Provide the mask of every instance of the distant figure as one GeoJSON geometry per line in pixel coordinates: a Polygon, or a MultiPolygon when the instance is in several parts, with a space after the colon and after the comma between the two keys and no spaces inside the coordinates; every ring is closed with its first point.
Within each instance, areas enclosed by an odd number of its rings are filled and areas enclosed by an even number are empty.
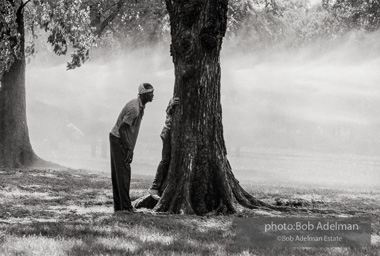
{"type": "Polygon", "coordinates": [[[168,106],[166,110],[167,115],[166,116],[165,124],[162,131],[160,136],[162,140],[163,144],[162,153],[162,158],[158,166],[154,180],[152,185],[150,189],[149,188],[149,193],[154,199],[159,200],[161,195],[162,191],[160,191],[161,186],[167,175],[170,163],[171,157],[171,134],[172,114],[174,113],[174,109],[179,103],[179,98],[175,97],[170,100],[168,106]]]}
{"type": "Polygon", "coordinates": [[[154,95],[154,90],[152,85],[148,83],[141,83],[138,89],[138,97],[128,102],[122,110],[118,117],[117,121],[110,134],[111,169],[114,203],[114,211],[116,212],[120,211],[133,212],[133,208],[131,204],[129,193],[130,188],[131,170],[130,164],[131,164],[133,157],[133,153],[138,135],[141,122],[144,113],[145,103],[152,102],[154,95]]]}

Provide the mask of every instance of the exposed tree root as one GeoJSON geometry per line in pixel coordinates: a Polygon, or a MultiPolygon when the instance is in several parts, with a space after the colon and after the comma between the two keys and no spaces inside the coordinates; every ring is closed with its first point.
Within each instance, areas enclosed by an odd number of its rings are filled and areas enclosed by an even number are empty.
{"type": "Polygon", "coordinates": [[[240,185],[238,181],[234,176],[230,168],[227,170],[231,187],[234,195],[239,204],[247,208],[252,209],[258,209],[268,211],[291,212],[295,213],[298,212],[308,213],[331,214],[349,214],[351,215],[359,213],[366,213],[361,211],[356,211],[338,212],[334,210],[330,209],[314,209],[293,207],[283,206],[278,206],[266,203],[254,197],[243,189],[240,185]]]}
{"type": "MultiPolygon", "coordinates": [[[[236,213],[236,205],[239,204],[244,207],[249,209],[260,210],[271,212],[275,211],[289,213],[305,213],[328,214],[346,214],[350,215],[363,214],[367,212],[359,211],[352,211],[340,212],[330,209],[325,209],[307,208],[275,205],[267,203],[256,198],[247,192],[240,186],[239,181],[233,176],[232,169],[225,155],[221,155],[217,156],[214,163],[216,167],[214,171],[219,199],[219,204],[216,204],[214,209],[210,209],[209,212],[201,215],[220,214],[224,215],[236,213]]],[[[191,182],[189,172],[180,178],[177,182],[170,182],[163,192],[161,199],[158,202],[148,195],[140,198],[134,202],[135,208],[145,208],[152,209],[156,212],[163,212],[185,214],[196,214],[191,203],[191,196],[189,187],[191,182]]]]}
{"type": "MultiPolygon", "coordinates": [[[[151,208],[158,212],[171,212],[185,214],[195,214],[195,213],[190,203],[189,184],[188,175],[184,175],[179,181],[177,186],[174,184],[169,184],[164,191],[160,200],[151,208]],[[181,190],[175,189],[178,187],[184,187],[184,192],[186,193],[181,193],[181,190]]],[[[144,200],[136,205],[138,207],[143,204],[147,204],[144,200]]],[[[145,199],[146,201],[150,199],[145,199]]]]}
{"type": "MultiPolygon", "coordinates": [[[[222,215],[233,214],[237,212],[235,205],[237,203],[246,208],[271,212],[276,211],[290,213],[306,213],[329,214],[347,214],[352,215],[364,213],[367,213],[362,211],[352,211],[340,212],[330,209],[302,208],[296,207],[272,205],[262,201],[256,198],[247,192],[240,186],[239,181],[235,179],[228,162],[218,166],[224,170],[218,173],[222,174],[218,178],[219,189],[220,193],[220,202],[219,206],[207,215],[214,214],[222,215]]],[[[156,201],[149,195],[142,197],[134,201],[135,208],[145,208],[152,209],[156,212],[162,212],[186,214],[195,214],[190,203],[190,194],[188,193],[189,189],[185,189],[186,193],[182,196],[176,188],[185,185],[188,177],[182,177],[178,185],[180,186],[169,185],[165,190],[160,201],[156,201]]]]}

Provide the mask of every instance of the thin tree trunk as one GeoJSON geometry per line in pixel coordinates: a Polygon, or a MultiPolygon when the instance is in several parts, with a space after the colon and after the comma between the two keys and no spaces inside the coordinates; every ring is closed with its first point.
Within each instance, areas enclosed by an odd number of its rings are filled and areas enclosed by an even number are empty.
{"type": "Polygon", "coordinates": [[[24,21],[23,12],[21,8],[17,12],[17,18],[18,32],[21,36],[20,48],[21,54],[13,63],[8,72],[4,73],[1,79],[0,98],[0,167],[14,167],[29,166],[39,159],[35,154],[31,146],[29,136],[27,124],[26,113],[25,82],[25,76],[24,29],[24,21]]]}

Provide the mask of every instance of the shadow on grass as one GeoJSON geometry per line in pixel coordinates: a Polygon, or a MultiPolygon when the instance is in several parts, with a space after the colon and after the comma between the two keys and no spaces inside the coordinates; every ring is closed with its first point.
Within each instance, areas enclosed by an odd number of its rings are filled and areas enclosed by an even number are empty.
{"type": "MultiPolygon", "coordinates": [[[[249,253],[260,255],[370,255],[380,248],[374,245],[371,250],[367,248],[360,249],[350,248],[271,248],[263,249],[238,247],[234,245],[235,233],[231,227],[232,217],[223,217],[203,218],[187,216],[156,216],[138,213],[131,215],[118,216],[112,215],[100,215],[86,222],[72,222],[40,223],[20,224],[9,226],[5,229],[7,236],[22,239],[21,244],[28,244],[28,239],[43,238],[55,243],[61,243],[66,241],[65,253],[70,255],[174,255],[182,254],[191,255],[245,255],[249,253]]],[[[0,246],[12,247],[12,243],[4,244],[0,246]]],[[[21,249],[13,255],[23,253],[21,249]]],[[[36,243],[37,250],[39,245],[36,243]]]]}
{"type": "Polygon", "coordinates": [[[144,255],[148,252],[158,255],[172,254],[173,252],[200,255],[210,255],[214,254],[209,242],[216,240],[222,241],[220,235],[207,238],[202,235],[197,235],[190,229],[185,226],[169,220],[161,219],[167,225],[155,225],[161,221],[153,216],[145,217],[138,216],[142,214],[136,214],[128,216],[106,218],[93,224],[71,223],[64,222],[52,223],[42,223],[20,224],[9,226],[6,230],[7,236],[20,237],[26,240],[30,237],[43,237],[52,239],[77,240],[74,246],[72,246],[68,252],[69,255],[105,255],[109,254],[114,255],[144,255]]]}
{"type": "Polygon", "coordinates": [[[55,170],[32,170],[12,169],[2,171],[0,183],[0,186],[7,187],[11,186],[20,187],[24,190],[28,190],[31,192],[37,190],[42,192],[46,191],[51,192],[69,192],[73,190],[98,189],[109,189],[111,185],[110,179],[106,179],[95,174],[91,174],[85,171],[79,170],[72,170],[70,169],[57,171],[55,170]]]}
{"type": "MultiPolygon", "coordinates": [[[[0,184],[3,200],[0,206],[0,219],[12,218],[20,223],[10,225],[0,224],[0,255],[144,255],[148,254],[157,255],[245,255],[249,253],[259,255],[373,255],[380,249],[378,245],[372,247],[370,252],[366,249],[334,248],[294,248],[260,249],[241,248],[234,246],[235,232],[231,226],[234,216],[214,216],[209,218],[205,217],[170,215],[157,215],[138,213],[131,215],[114,215],[106,213],[82,211],[93,206],[98,206],[110,211],[112,205],[111,184],[110,179],[75,170],[52,171],[46,170],[30,170],[26,171],[11,170],[2,172],[0,184]],[[82,214],[70,211],[77,208],[82,214]],[[39,222],[29,223],[33,218],[39,222]],[[41,222],[42,219],[50,222],[41,222]],[[24,220],[30,221],[25,224],[24,220]]],[[[325,196],[329,198],[334,198],[335,194],[329,191],[302,190],[272,187],[259,188],[252,185],[250,192],[264,198],[271,198],[275,195],[308,194],[325,196]]],[[[349,206],[354,203],[361,207],[373,208],[371,217],[374,223],[378,220],[378,208],[374,206],[378,201],[371,201],[370,205],[359,203],[359,199],[350,199],[338,204],[333,199],[330,205],[336,206],[337,210],[349,206]]],[[[151,180],[141,179],[132,180],[133,197],[138,197],[146,192],[151,180]]],[[[247,215],[252,214],[259,217],[259,213],[247,210],[247,215]]],[[[379,224],[373,224],[374,232],[378,232],[379,224]]]]}

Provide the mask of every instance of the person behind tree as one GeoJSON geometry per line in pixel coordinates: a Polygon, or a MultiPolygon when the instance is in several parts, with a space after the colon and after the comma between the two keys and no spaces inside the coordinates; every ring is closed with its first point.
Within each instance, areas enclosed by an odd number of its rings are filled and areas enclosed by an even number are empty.
{"type": "Polygon", "coordinates": [[[152,185],[149,190],[149,193],[154,199],[159,200],[162,193],[161,187],[167,175],[170,163],[171,155],[171,133],[172,115],[174,112],[175,107],[179,104],[179,98],[175,97],[169,101],[168,106],[166,110],[166,117],[165,124],[162,131],[160,135],[163,143],[162,153],[162,157],[157,169],[155,177],[152,185]]]}
{"type": "Polygon", "coordinates": [[[110,134],[111,167],[111,174],[113,191],[114,205],[114,211],[117,212],[121,211],[128,212],[133,212],[133,208],[131,202],[129,194],[131,174],[131,169],[130,165],[133,158],[133,153],[137,139],[141,122],[144,112],[145,104],[152,101],[154,96],[154,90],[152,85],[148,83],[143,83],[139,85],[137,98],[130,101],[125,105],[118,117],[117,121],[110,134]]]}

